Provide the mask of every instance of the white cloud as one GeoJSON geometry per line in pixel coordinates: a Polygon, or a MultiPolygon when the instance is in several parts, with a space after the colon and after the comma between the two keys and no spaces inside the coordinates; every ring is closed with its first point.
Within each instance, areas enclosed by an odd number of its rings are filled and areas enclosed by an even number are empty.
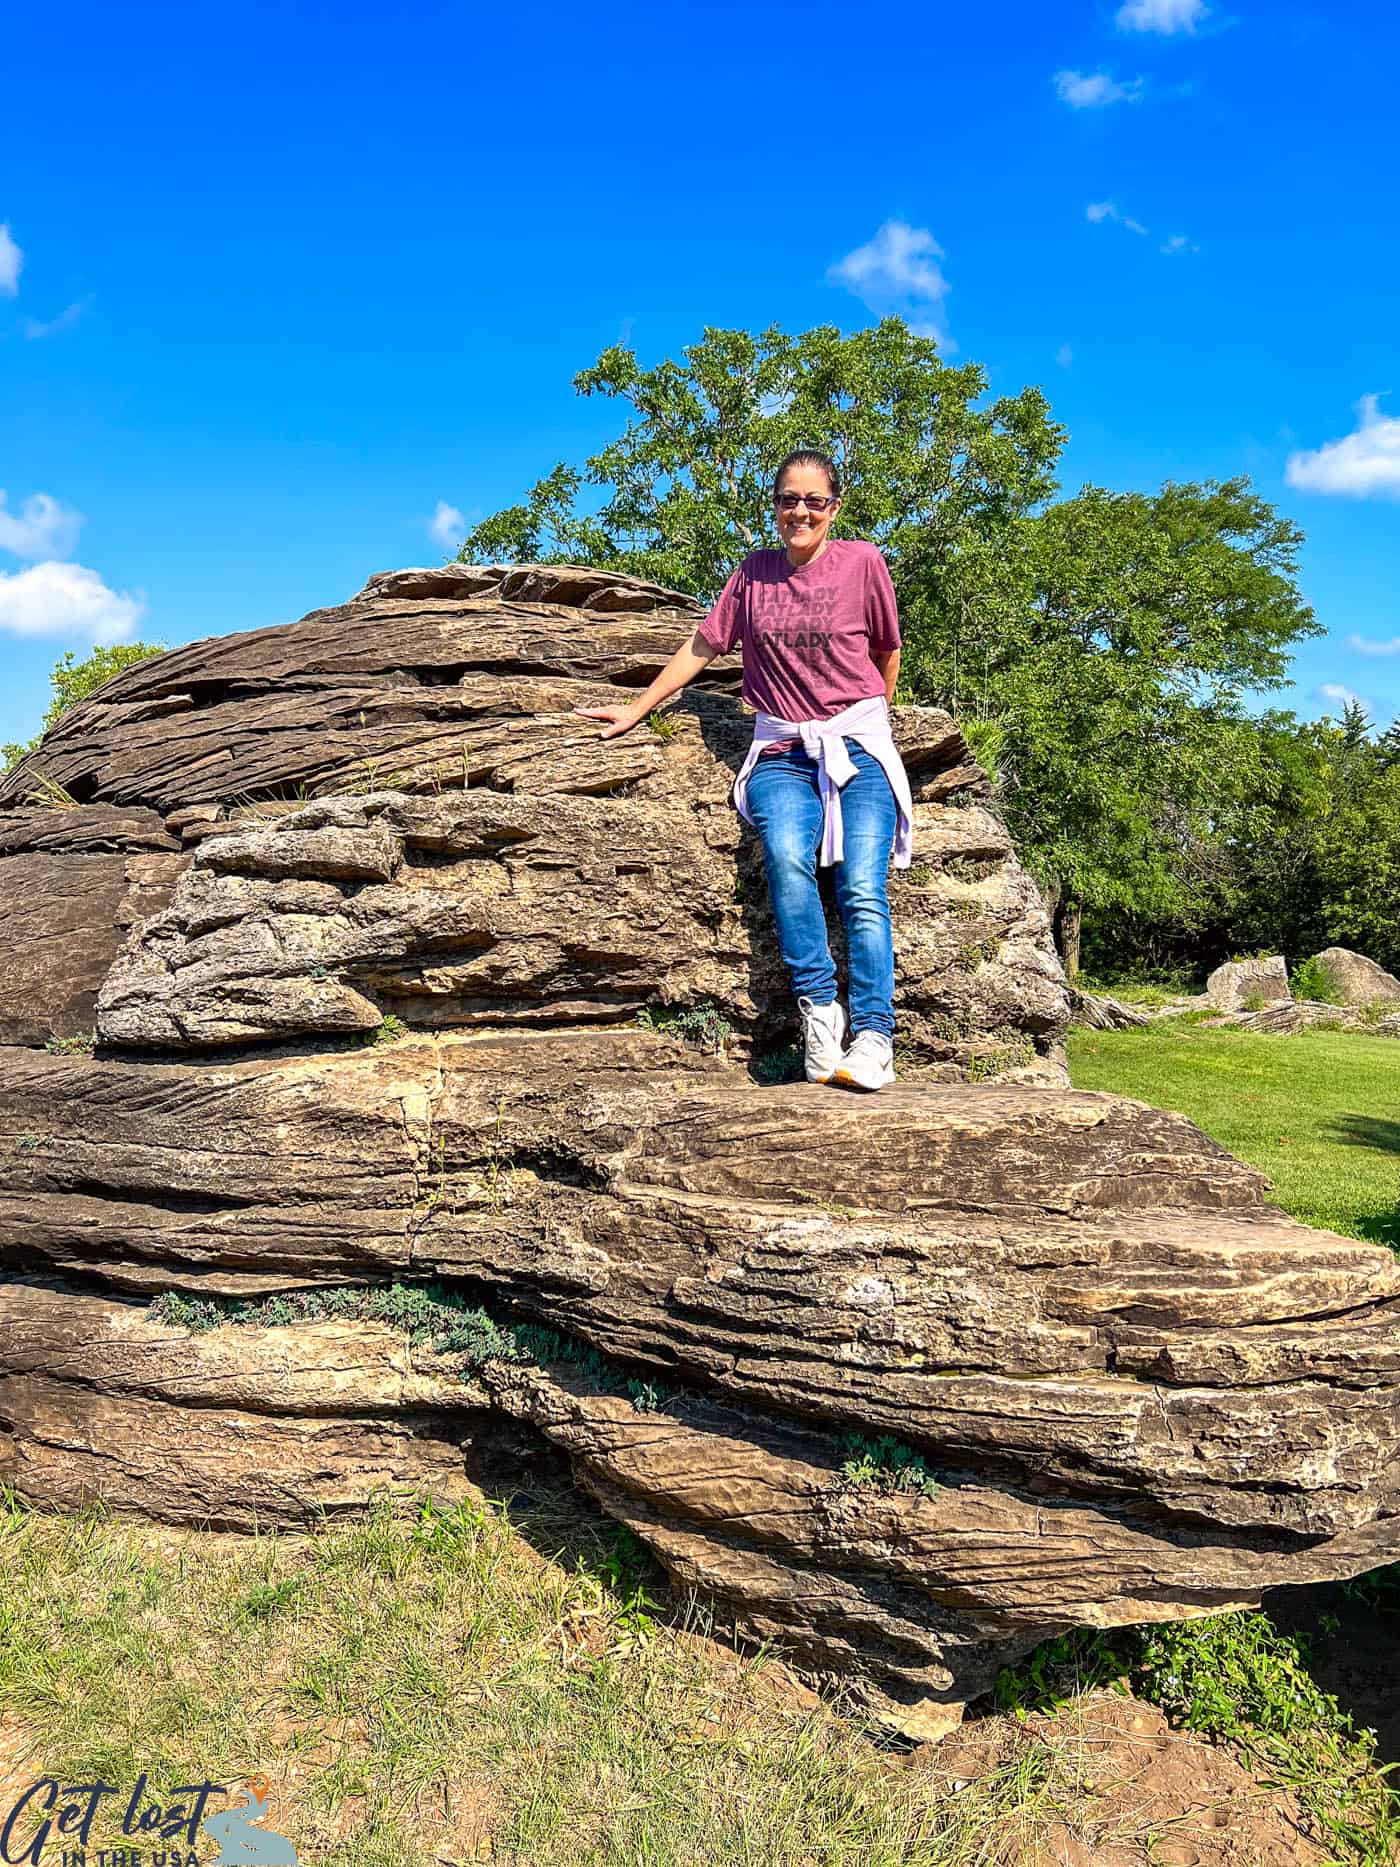
{"type": "Polygon", "coordinates": [[[0,550],[23,559],[66,557],[72,553],[84,516],[42,492],[28,497],[16,513],[7,509],[7,494],[0,489],[0,550]]]}
{"type": "Polygon", "coordinates": [[[1313,450],[1297,450],[1288,457],[1284,474],[1287,484],[1300,490],[1362,498],[1375,495],[1400,497],[1400,418],[1381,415],[1378,396],[1368,393],[1358,403],[1359,424],[1355,432],[1313,450]]]}
{"type": "Polygon", "coordinates": [[[1372,640],[1353,633],[1348,639],[1349,645],[1352,649],[1366,656],[1381,657],[1400,655],[1400,636],[1393,637],[1386,641],[1372,640]]]}
{"type": "Polygon", "coordinates": [[[1174,35],[1179,32],[1192,33],[1210,11],[1203,0],[1126,0],[1115,16],[1116,24],[1124,30],[1174,35]]]}
{"type": "Polygon", "coordinates": [[[445,549],[456,549],[461,546],[467,527],[467,522],[461,511],[443,500],[439,500],[432,518],[428,522],[428,530],[431,537],[445,549]]]}
{"type": "Polygon", "coordinates": [[[85,313],[90,300],[84,299],[71,304],[53,319],[46,321],[29,318],[22,319],[22,327],[26,339],[33,340],[46,338],[72,328],[85,313]]]}
{"type": "Polygon", "coordinates": [[[1359,706],[1370,716],[1374,717],[1375,708],[1372,702],[1356,694],[1340,683],[1322,683],[1316,691],[1319,698],[1343,710],[1349,705],[1359,706]]]}
{"type": "Polygon", "coordinates": [[[85,638],[103,646],[130,639],[147,606],[142,599],[110,590],[94,570],[70,563],[51,561],[35,564],[14,574],[0,573],[0,629],[22,636],[53,635],[85,638]]]}
{"type": "Polygon", "coordinates": [[[1058,366],[1062,368],[1071,368],[1073,361],[1073,349],[1069,343],[1062,343],[1057,350],[1055,360],[1058,366]]]}
{"type": "Polygon", "coordinates": [[[1199,246],[1191,241],[1187,235],[1178,233],[1170,236],[1160,247],[1160,251],[1166,254],[1174,254],[1200,251],[1199,246]]]}
{"type": "Polygon", "coordinates": [[[1112,200],[1089,203],[1086,208],[1086,217],[1091,223],[1098,224],[1109,222],[1121,224],[1130,231],[1141,236],[1147,234],[1148,229],[1136,219],[1123,215],[1112,200]]]}
{"type": "Polygon", "coordinates": [[[1122,83],[1103,72],[1087,74],[1072,70],[1063,70],[1054,74],[1053,80],[1060,100],[1077,109],[1101,108],[1120,102],[1139,102],[1143,91],[1143,79],[1135,78],[1122,83]]]}
{"type": "Polygon", "coordinates": [[[23,251],[13,239],[8,223],[0,223],[0,295],[15,297],[18,292],[18,282],[24,259],[23,251]]]}
{"type": "Polygon", "coordinates": [[[942,306],[950,288],[937,262],[945,254],[927,228],[916,228],[896,219],[883,223],[874,238],[828,268],[827,280],[844,285],[876,312],[891,309],[895,302],[921,302],[928,315],[912,327],[916,334],[932,338],[948,351],[958,348],[946,331],[942,306]]]}

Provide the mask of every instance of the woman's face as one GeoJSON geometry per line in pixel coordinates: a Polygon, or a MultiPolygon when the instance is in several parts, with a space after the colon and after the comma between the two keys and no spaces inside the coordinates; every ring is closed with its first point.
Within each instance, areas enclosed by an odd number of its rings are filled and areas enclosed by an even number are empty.
{"type": "Polygon", "coordinates": [[[785,470],[775,501],[775,520],[782,543],[804,552],[820,549],[840,504],[839,499],[819,513],[803,503],[785,510],[782,503],[782,494],[810,494],[820,498],[829,497],[830,489],[825,471],[818,465],[796,464],[785,470]]]}

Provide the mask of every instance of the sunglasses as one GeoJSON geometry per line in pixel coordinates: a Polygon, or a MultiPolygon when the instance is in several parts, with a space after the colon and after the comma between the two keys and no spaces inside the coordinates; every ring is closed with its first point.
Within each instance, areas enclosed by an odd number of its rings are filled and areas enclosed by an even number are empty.
{"type": "Polygon", "coordinates": [[[785,512],[791,512],[801,503],[810,510],[819,514],[825,511],[836,502],[837,495],[824,496],[804,495],[788,492],[775,495],[775,504],[785,512]]]}

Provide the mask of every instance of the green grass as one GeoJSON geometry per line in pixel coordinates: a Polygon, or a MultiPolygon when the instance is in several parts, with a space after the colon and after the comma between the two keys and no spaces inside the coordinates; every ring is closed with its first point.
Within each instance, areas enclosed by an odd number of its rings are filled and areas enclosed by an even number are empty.
{"type": "Polygon", "coordinates": [[[1125,1094],[1183,1113],[1233,1153],[1269,1176],[1276,1204],[1306,1223],[1400,1248],[1400,1040],[1318,1030],[1282,1037],[1170,1022],[1143,1030],[1070,1033],[1070,1072],[1076,1087],[1125,1094]]]}
{"type": "MultiPolygon", "coordinates": [[[[326,1527],[317,1535],[213,1536],[106,1518],[97,1507],[70,1519],[27,1510],[0,1491],[0,1763],[20,1786],[42,1775],[131,1786],[147,1770],[151,1797],[182,1781],[238,1782],[259,1768],[270,1778],[268,1822],[321,1867],[415,1867],[441,1859],[519,1867],[1012,1867],[1027,1860],[1056,1818],[1076,1819],[1083,1744],[1024,1735],[1007,1762],[954,1793],[872,1742],[858,1720],[795,1694],[769,1656],[740,1657],[709,1638],[702,1611],[690,1600],[659,1618],[649,1559],[626,1531],[581,1514],[569,1491],[533,1484],[529,1509],[469,1501],[326,1527]]],[[[122,1838],[99,1820],[87,1855],[122,1838]]]]}
{"type": "Polygon", "coordinates": [[[1150,1008],[1166,1004],[1177,999],[1194,995],[1201,990],[1182,975],[1165,980],[1130,981],[1126,980],[1102,981],[1082,972],[1075,984],[1085,993],[1108,996],[1122,1003],[1150,1008]]]}

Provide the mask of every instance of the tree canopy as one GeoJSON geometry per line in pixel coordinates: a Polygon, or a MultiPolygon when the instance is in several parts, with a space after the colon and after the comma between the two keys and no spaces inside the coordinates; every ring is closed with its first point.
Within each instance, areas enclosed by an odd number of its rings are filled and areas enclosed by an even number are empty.
{"type": "Polygon", "coordinates": [[[1167,485],[1154,494],[1089,487],[1059,500],[1055,467],[1066,438],[1038,387],[989,398],[987,373],[974,362],[954,367],[896,317],[847,337],[828,325],[793,336],[706,328],[702,342],[647,371],[630,349],[615,345],[573,379],[580,394],[612,396],[627,405],[624,431],[578,468],[560,462],[517,504],[481,522],[463,542],[463,561],[585,561],[630,572],[711,601],[742,556],[763,542],[774,469],[794,447],[820,447],[838,464],[844,501],[832,535],[870,538],[886,555],[898,594],[905,645],[898,698],[948,705],[981,749],[995,745],[1005,808],[1026,859],[1066,907],[1168,915],[1183,908],[1182,857],[1245,793],[1260,750],[1250,737],[1246,701],[1286,682],[1290,648],[1320,629],[1295,582],[1302,533],[1239,478],[1167,485]]]}
{"type": "Polygon", "coordinates": [[[836,535],[868,538],[881,546],[893,566],[916,554],[930,576],[979,538],[988,539],[1054,492],[1053,465],[1065,438],[1036,387],[983,404],[987,373],[973,362],[953,368],[897,317],[846,337],[833,325],[790,337],[774,326],[761,335],[707,328],[701,343],[647,371],[629,348],[614,346],[573,379],[579,394],[615,397],[629,409],[623,433],[577,469],[560,462],[532,488],[526,500],[483,521],[467,534],[460,556],[466,562],[578,561],[623,570],[706,600],[717,593],[738,561],[762,543],[775,467],[794,447],[819,446],[835,460],[844,484],[836,535]],[[587,487],[607,489],[599,510],[579,512],[579,495],[587,487]]]}

